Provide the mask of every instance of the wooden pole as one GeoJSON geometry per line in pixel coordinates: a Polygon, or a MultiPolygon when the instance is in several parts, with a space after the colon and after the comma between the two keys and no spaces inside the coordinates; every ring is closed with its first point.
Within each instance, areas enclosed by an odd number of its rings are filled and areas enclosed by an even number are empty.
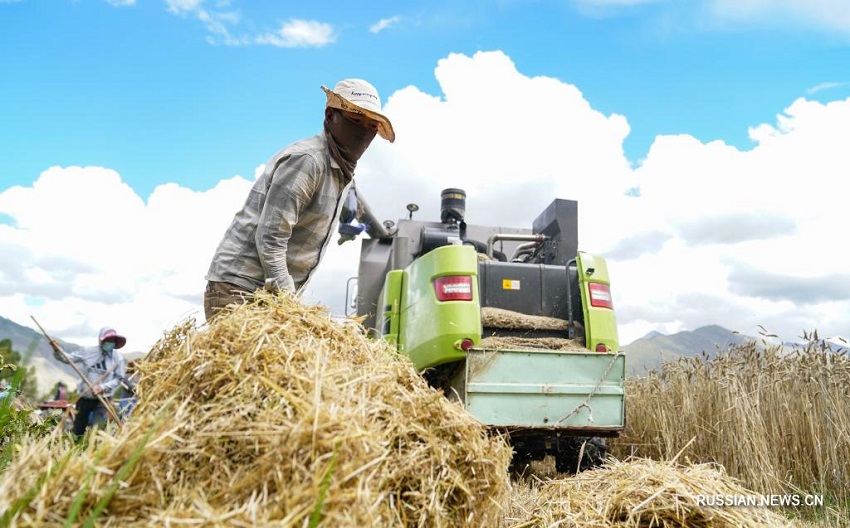
{"type": "Polygon", "coordinates": [[[47,339],[53,350],[63,358],[73,369],[88,387],[92,394],[96,396],[111,418],[115,421],[120,429],[121,423],[120,418],[112,405],[100,394],[96,392],[93,385],[61,348],[57,342],[48,335],[44,329],[32,315],[31,317],[47,339]]]}

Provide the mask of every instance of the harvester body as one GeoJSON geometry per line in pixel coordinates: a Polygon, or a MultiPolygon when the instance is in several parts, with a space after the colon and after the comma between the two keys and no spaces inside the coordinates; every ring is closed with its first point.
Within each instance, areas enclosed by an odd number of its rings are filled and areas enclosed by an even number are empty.
{"type": "Polygon", "coordinates": [[[584,453],[588,437],[616,436],[625,426],[625,359],[619,345],[606,262],[602,257],[577,251],[577,202],[557,199],[534,221],[532,229],[471,225],[464,222],[465,193],[456,189],[444,190],[441,223],[401,219],[387,238],[363,239],[355,300],[357,315],[364,317],[364,324],[408,357],[430,382],[458,402],[481,423],[508,435],[520,462],[554,454],[559,471],[574,469],[577,437],[584,453]]]}

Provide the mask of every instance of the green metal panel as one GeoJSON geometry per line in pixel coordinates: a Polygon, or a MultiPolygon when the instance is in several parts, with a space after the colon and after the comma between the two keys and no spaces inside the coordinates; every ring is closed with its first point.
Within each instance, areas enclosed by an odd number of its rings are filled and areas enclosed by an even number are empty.
{"type": "Polygon", "coordinates": [[[575,428],[605,431],[621,430],[625,423],[624,395],[625,375],[625,356],[620,353],[600,353],[583,351],[515,350],[494,350],[474,348],[467,352],[467,356],[463,402],[467,410],[482,423],[489,426],[575,428]]]}
{"type": "Polygon", "coordinates": [[[477,257],[474,247],[467,245],[438,247],[419,258],[405,268],[406,278],[402,291],[400,320],[399,351],[409,356],[416,368],[421,369],[466,358],[466,353],[457,346],[465,337],[478,344],[481,338],[481,322],[477,274],[478,268],[477,257]],[[473,301],[451,301],[441,302],[437,300],[433,282],[438,276],[467,275],[471,277],[473,301]]]}
{"type": "Polygon", "coordinates": [[[386,341],[397,346],[398,339],[399,327],[401,294],[404,282],[404,276],[405,274],[403,270],[392,270],[386,276],[384,286],[381,292],[378,308],[380,310],[378,320],[377,328],[380,329],[382,336],[386,341]]]}
{"type": "Polygon", "coordinates": [[[581,292],[586,334],[586,344],[588,349],[595,351],[598,345],[603,344],[610,351],[619,351],[619,346],[618,332],[615,313],[613,309],[592,306],[590,300],[589,283],[596,283],[606,284],[610,289],[610,281],[606,262],[604,258],[580,251],[577,256],[577,266],[579,274],[579,285],[581,292]]]}

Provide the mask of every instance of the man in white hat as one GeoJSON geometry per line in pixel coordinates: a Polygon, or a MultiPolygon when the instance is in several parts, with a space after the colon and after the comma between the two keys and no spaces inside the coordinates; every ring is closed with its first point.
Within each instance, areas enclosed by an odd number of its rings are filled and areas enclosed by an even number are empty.
{"type": "Polygon", "coordinates": [[[362,79],[347,79],[340,82],[331,90],[322,85],[327,97],[323,132],[288,146],[276,153],[268,162],[262,175],[258,178],[241,209],[234,217],[215,253],[206,276],[207,284],[204,296],[204,309],[207,320],[226,305],[243,302],[259,289],[284,290],[299,293],[305,288],[325,252],[353,181],[356,164],[377,134],[392,143],[396,136],[388,118],[381,113],[381,100],[375,87],[362,79]]]}

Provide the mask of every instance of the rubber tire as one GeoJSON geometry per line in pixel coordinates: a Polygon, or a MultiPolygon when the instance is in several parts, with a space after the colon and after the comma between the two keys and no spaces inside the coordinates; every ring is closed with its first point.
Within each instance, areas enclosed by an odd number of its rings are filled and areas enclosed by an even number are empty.
{"type": "Polygon", "coordinates": [[[510,464],[509,469],[510,474],[515,476],[520,477],[524,476],[530,472],[530,465],[532,460],[531,458],[514,454],[510,464]]]}
{"type": "Polygon", "coordinates": [[[576,474],[576,469],[578,466],[578,471],[584,471],[601,465],[607,453],[607,447],[604,438],[594,437],[577,437],[570,440],[567,447],[562,446],[561,451],[555,455],[555,468],[558,473],[576,474]],[[580,463],[578,463],[578,457],[583,445],[584,443],[584,451],[580,463]]]}

